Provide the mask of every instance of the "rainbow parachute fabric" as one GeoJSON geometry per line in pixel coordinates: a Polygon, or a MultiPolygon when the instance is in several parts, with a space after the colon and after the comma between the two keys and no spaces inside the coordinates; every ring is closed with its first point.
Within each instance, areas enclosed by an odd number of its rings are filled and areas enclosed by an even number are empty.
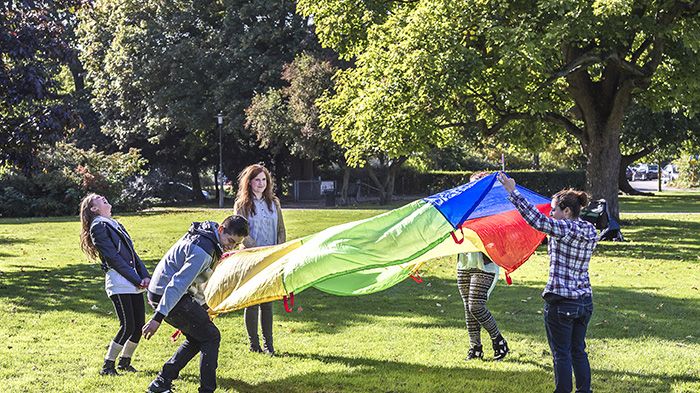
{"type": "MultiPolygon", "coordinates": [[[[413,202],[402,207],[374,217],[331,227],[318,233],[277,245],[242,250],[222,259],[216,267],[205,288],[205,298],[212,314],[225,313],[268,301],[277,300],[311,287],[331,294],[344,296],[369,294],[389,288],[416,273],[425,262],[434,258],[466,252],[484,252],[508,274],[527,261],[545,236],[528,225],[507,198],[507,193],[493,174],[478,180],[413,202]]],[[[519,192],[542,212],[548,215],[550,208],[550,200],[518,185],[519,192]]]]}

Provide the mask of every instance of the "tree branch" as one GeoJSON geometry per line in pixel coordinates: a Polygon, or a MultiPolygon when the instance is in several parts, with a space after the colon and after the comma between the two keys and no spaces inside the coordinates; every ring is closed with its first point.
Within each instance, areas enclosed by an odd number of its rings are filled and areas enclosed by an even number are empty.
{"type": "Polygon", "coordinates": [[[642,150],[638,151],[638,152],[627,155],[621,155],[621,163],[625,163],[625,167],[630,164],[654,152],[657,149],[654,147],[645,146],[642,150]]]}
{"type": "Polygon", "coordinates": [[[555,112],[546,112],[544,118],[545,120],[562,125],[567,131],[578,139],[583,141],[584,135],[584,131],[565,116],[555,112]]]}

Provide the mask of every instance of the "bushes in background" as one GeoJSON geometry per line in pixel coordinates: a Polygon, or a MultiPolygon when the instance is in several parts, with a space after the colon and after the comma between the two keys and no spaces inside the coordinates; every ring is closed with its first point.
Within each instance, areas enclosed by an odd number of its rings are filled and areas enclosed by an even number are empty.
{"type": "Polygon", "coordinates": [[[117,208],[129,210],[140,208],[140,203],[135,203],[133,195],[124,194],[122,190],[128,190],[129,183],[138,175],[142,173],[146,162],[135,148],[125,153],[106,154],[95,150],[83,150],[66,143],[60,143],[43,151],[38,158],[42,170],[29,176],[17,172],[11,169],[5,169],[0,175],[0,216],[5,217],[66,215],[76,214],[81,198],[91,191],[106,196],[117,208]]]}

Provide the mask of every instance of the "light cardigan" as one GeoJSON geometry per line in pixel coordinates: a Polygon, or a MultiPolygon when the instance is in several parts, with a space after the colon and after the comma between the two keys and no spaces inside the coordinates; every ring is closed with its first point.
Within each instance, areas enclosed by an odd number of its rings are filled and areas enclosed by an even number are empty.
{"type": "MultiPolygon", "coordinates": [[[[286,242],[286,231],[284,223],[281,209],[281,205],[278,198],[273,198],[273,204],[276,210],[277,216],[277,244],[280,244],[286,242]]],[[[256,246],[255,240],[251,236],[246,236],[243,241],[243,248],[250,248],[256,246]]],[[[236,209],[234,203],[234,214],[244,215],[236,209]]]]}

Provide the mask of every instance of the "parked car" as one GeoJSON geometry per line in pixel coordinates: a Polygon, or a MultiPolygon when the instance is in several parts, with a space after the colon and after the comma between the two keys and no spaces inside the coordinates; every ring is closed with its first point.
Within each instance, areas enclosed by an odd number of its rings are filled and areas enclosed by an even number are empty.
{"type": "Polygon", "coordinates": [[[631,182],[634,172],[633,168],[629,166],[627,166],[626,169],[626,173],[625,175],[627,180],[631,182]]]}
{"type": "Polygon", "coordinates": [[[658,179],[659,173],[659,166],[655,164],[650,164],[652,165],[648,165],[647,173],[646,174],[646,178],[647,180],[651,180],[658,179]]]}
{"type": "Polygon", "coordinates": [[[632,181],[647,180],[648,165],[646,164],[638,164],[634,166],[633,165],[632,170],[633,172],[631,178],[632,181]]]}

